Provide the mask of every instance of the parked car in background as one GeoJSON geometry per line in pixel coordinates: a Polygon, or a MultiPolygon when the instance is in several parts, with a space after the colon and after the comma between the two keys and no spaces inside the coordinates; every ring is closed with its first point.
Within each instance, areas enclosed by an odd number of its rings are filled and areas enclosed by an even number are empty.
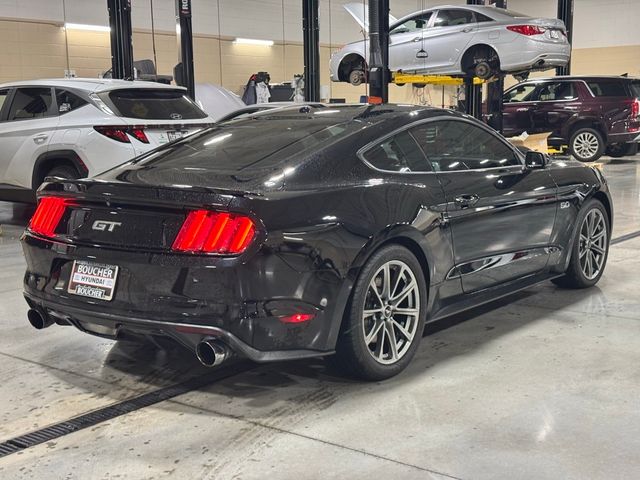
{"type": "Polygon", "coordinates": [[[93,176],[161,145],[195,132],[212,124],[213,120],[187,96],[185,89],[156,83],[105,79],[59,79],[55,80],[40,80],[0,85],[0,200],[31,202],[35,200],[34,192],[47,175],[73,179],[93,176]]]}
{"type": "Polygon", "coordinates": [[[525,131],[529,134],[551,132],[548,145],[558,148],[566,148],[579,161],[595,161],[604,154],[616,157],[637,154],[640,140],[640,79],[614,76],[565,76],[531,80],[516,85],[504,92],[503,131],[506,137],[518,135],[525,131]]]}
{"type": "MultiPolygon", "coordinates": [[[[564,23],[560,20],[551,18],[534,18],[508,10],[484,6],[439,6],[407,15],[399,20],[390,17],[389,62],[391,71],[455,75],[471,75],[487,79],[502,71],[525,79],[531,70],[544,70],[566,65],[570,57],[570,48],[564,23]]],[[[368,55],[368,44],[364,39],[347,45],[331,56],[330,67],[332,80],[359,85],[365,81],[368,55]]],[[[367,33],[368,27],[366,9],[359,3],[344,6],[367,33]]]]}

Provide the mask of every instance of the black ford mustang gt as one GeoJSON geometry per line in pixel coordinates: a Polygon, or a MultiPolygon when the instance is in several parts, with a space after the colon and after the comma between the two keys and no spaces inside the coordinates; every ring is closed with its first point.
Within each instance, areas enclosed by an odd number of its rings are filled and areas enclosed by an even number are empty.
{"type": "Polygon", "coordinates": [[[606,183],[599,171],[573,161],[549,161],[545,155],[529,152],[526,156],[478,121],[450,111],[414,106],[362,105],[331,108],[293,107],[222,124],[166,146],[92,179],[47,181],[39,191],[39,205],[22,240],[28,266],[24,281],[30,321],[37,329],[56,324],[74,326],[87,333],[114,338],[130,332],[169,336],[195,351],[203,365],[219,365],[232,351],[259,362],[336,354],[335,361],[352,373],[367,379],[384,379],[405,369],[417,349],[425,321],[433,321],[549,279],[564,287],[583,288],[596,284],[605,268],[612,224],[612,204],[606,183]]]}

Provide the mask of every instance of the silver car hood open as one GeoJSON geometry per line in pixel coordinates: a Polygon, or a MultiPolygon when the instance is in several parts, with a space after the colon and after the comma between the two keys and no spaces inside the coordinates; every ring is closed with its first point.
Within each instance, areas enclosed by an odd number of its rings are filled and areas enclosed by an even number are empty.
{"type": "MultiPolygon", "coordinates": [[[[360,26],[366,34],[369,30],[368,11],[368,5],[364,5],[362,2],[358,3],[356,2],[344,4],[344,9],[349,13],[360,26]]],[[[389,14],[389,24],[391,25],[397,21],[395,17],[389,14]]]]}

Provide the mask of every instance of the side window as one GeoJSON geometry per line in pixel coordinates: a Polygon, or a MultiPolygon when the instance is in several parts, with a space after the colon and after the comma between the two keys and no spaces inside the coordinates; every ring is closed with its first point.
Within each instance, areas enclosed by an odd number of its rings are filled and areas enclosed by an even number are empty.
{"type": "Polygon", "coordinates": [[[50,109],[52,102],[51,88],[20,88],[16,90],[8,117],[8,120],[19,120],[41,118],[51,115],[50,109]]]}
{"type": "Polygon", "coordinates": [[[477,12],[475,12],[475,21],[479,23],[490,22],[494,21],[492,18],[488,17],[487,16],[477,12]]]}
{"type": "Polygon", "coordinates": [[[517,86],[505,93],[503,100],[504,103],[515,103],[520,102],[529,101],[531,95],[536,88],[536,84],[525,84],[517,86]]]}
{"type": "Polygon", "coordinates": [[[624,97],[628,96],[623,83],[619,81],[609,81],[605,80],[599,81],[587,81],[588,86],[592,92],[596,97],[606,97],[610,96],[614,97],[618,96],[620,97],[624,97]]]}
{"type": "Polygon", "coordinates": [[[520,165],[522,165],[512,149],[495,135],[474,124],[463,121],[446,120],[430,122],[414,128],[411,132],[425,152],[434,171],[447,171],[470,170],[520,165]]]}
{"type": "MultiPolygon", "coordinates": [[[[6,101],[9,95],[10,91],[9,89],[4,89],[6,90],[0,90],[0,114],[1,114],[6,101]]],[[[1,117],[0,119],[1,121],[1,117]]]]}
{"type": "Polygon", "coordinates": [[[56,89],[56,101],[58,109],[58,113],[61,115],[77,109],[89,103],[75,94],[66,90],[56,89]]]}
{"type": "Polygon", "coordinates": [[[472,11],[452,9],[445,9],[438,12],[434,25],[434,26],[439,27],[456,26],[474,23],[473,13],[472,11]]]}
{"type": "Polygon", "coordinates": [[[554,101],[574,99],[577,98],[577,94],[574,82],[549,82],[541,85],[536,93],[532,96],[533,100],[540,101],[554,101]]]}
{"type": "Polygon", "coordinates": [[[418,31],[426,28],[432,15],[432,12],[426,12],[411,18],[400,25],[391,30],[390,35],[418,31]]]}
{"type": "Polygon", "coordinates": [[[383,141],[367,151],[363,155],[366,161],[376,168],[381,170],[395,172],[427,172],[432,171],[421,150],[412,136],[405,131],[383,141]]]}

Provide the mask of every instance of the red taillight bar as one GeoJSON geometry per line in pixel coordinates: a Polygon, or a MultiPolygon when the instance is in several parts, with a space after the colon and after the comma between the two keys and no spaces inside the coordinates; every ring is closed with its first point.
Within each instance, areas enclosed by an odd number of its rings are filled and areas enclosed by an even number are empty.
{"type": "Polygon", "coordinates": [[[145,128],[142,126],[135,126],[131,127],[127,126],[94,126],[94,130],[107,137],[121,143],[131,143],[129,135],[135,138],[142,143],[148,144],[149,140],[145,132],[145,128]]]}
{"type": "Polygon", "coordinates": [[[634,119],[637,117],[640,117],[640,99],[634,99],[632,103],[631,110],[631,118],[634,119]]]}
{"type": "Polygon", "coordinates": [[[194,210],[188,214],[173,244],[172,249],[179,252],[225,254],[236,255],[244,252],[255,236],[255,224],[250,218],[242,215],[204,210],[194,210]]]}
{"type": "Polygon", "coordinates": [[[511,31],[527,36],[532,36],[536,35],[545,34],[546,28],[535,25],[514,25],[512,26],[507,26],[506,28],[511,31]]]}
{"type": "Polygon", "coordinates": [[[72,200],[58,197],[43,197],[40,201],[36,210],[29,224],[29,229],[36,234],[47,237],[51,237],[55,236],[55,231],[65,212],[67,206],[75,204],[72,200]]]}

